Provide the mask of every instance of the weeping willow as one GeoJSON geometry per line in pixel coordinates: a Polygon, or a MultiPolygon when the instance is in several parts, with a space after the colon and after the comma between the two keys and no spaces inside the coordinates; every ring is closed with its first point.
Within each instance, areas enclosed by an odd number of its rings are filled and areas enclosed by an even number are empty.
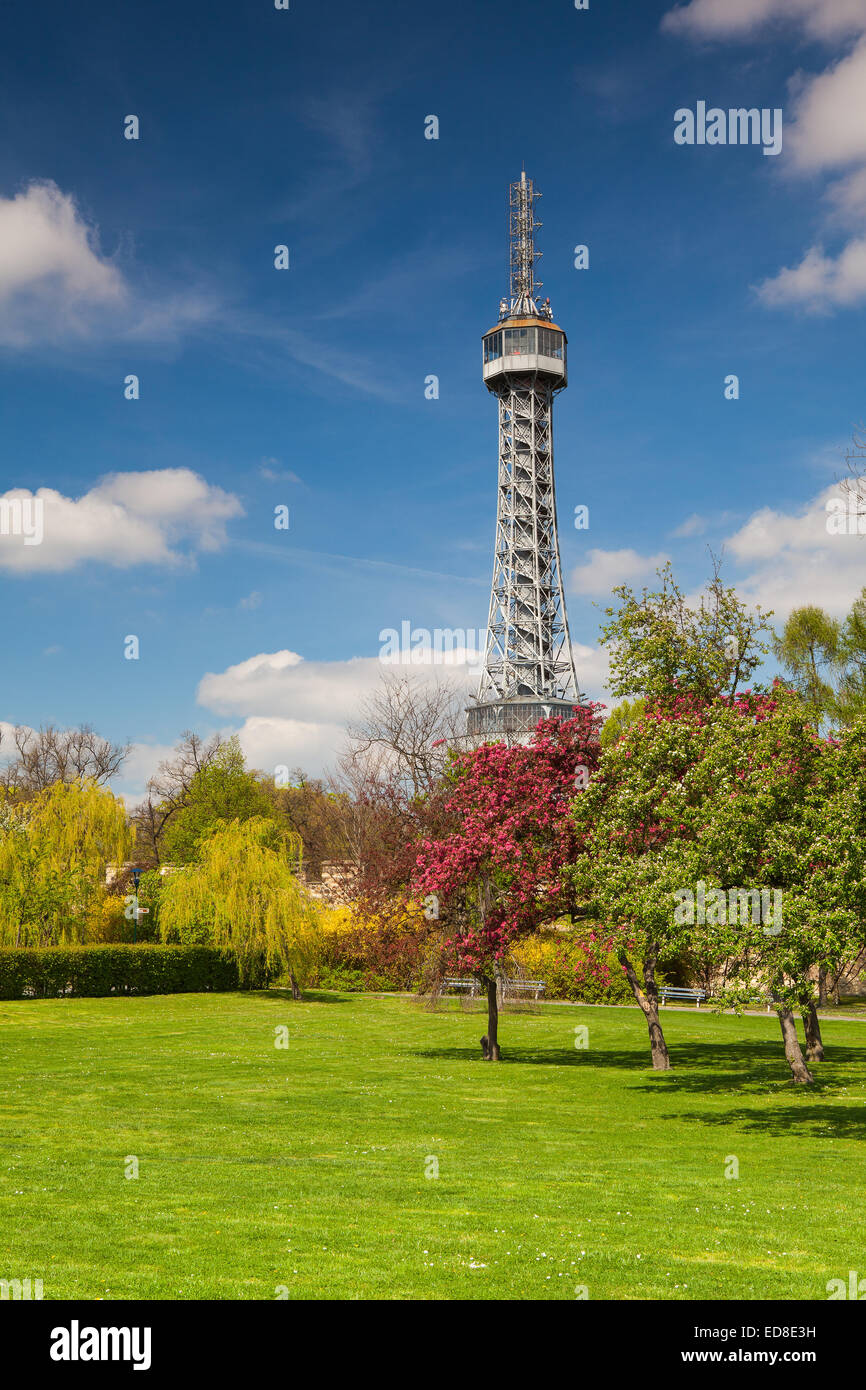
{"type": "Polygon", "coordinates": [[[105,893],[105,873],[108,863],[122,863],[131,853],[132,835],[123,805],[109,790],[85,779],[67,783],[57,782],[26,802],[18,803],[11,796],[0,802],[0,944],[15,946],[43,946],[68,944],[86,940],[93,911],[105,893]]]}
{"type": "Polygon", "coordinates": [[[199,842],[199,861],[167,876],[161,892],[159,927],[163,941],[208,941],[235,956],[243,983],[256,983],[262,966],[283,972],[303,984],[318,957],[320,940],[318,914],[314,903],[296,877],[301,855],[300,838],[262,817],[253,817],[243,822],[236,820],[221,826],[199,842]]]}

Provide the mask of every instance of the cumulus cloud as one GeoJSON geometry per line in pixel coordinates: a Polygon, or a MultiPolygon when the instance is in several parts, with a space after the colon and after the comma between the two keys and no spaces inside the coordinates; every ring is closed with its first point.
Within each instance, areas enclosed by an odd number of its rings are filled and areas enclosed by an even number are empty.
{"type": "Polygon", "coordinates": [[[775,21],[801,24],[807,36],[824,40],[833,40],[866,30],[866,0],[692,0],[688,4],[679,6],[663,16],[662,27],[665,31],[697,38],[728,39],[748,37],[775,21]]]}
{"type": "Polygon", "coordinates": [[[813,313],[826,313],[837,307],[852,307],[866,300],[866,237],[852,239],[837,256],[827,256],[821,246],[813,246],[796,266],[783,269],[759,285],[757,294],[770,307],[799,306],[813,313]]]}
{"type": "Polygon", "coordinates": [[[861,39],[854,49],[825,71],[806,81],[795,100],[795,122],[787,138],[787,147],[796,166],[807,172],[844,167],[866,161],[866,39],[861,39]]]}
{"type": "Polygon", "coordinates": [[[385,674],[400,675],[410,673],[420,681],[457,680],[471,686],[469,672],[460,666],[435,664],[431,659],[414,667],[383,663],[376,657],[357,657],[342,661],[306,661],[297,653],[285,650],[258,654],[219,673],[206,673],[199,685],[197,695],[199,703],[220,714],[287,718],[302,722],[319,723],[324,715],[334,724],[344,724],[356,716],[359,705],[376,688],[385,674]]]}
{"type": "Polygon", "coordinates": [[[96,339],[123,339],[166,342],[212,323],[222,310],[212,290],[197,285],[133,284],[121,269],[117,255],[109,256],[101,248],[98,229],[85,218],[74,196],[49,180],[35,180],[12,196],[0,196],[0,346],[24,349],[40,344],[65,345],[96,339]]]}
{"type": "Polygon", "coordinates": [[[571,591],[584,596],[608,598],[614,587],[648,579],[671,557],[661,552],[652,556],[643,556],[633,549],[624,549],[613,551],[594,549],[589,552],[587,560],[571,572],[569,586],[571,591]]]}
{"type": "MultiPolygon", "coordinates": [[[[306,661],[297,653],[287,650],[258,654],[219,673],[209,673],[199,682],[197,702],[218,715],[244,719],[237,732],[248,763],[263,769],[300,766],[315,776],[333,765],[344,745],[346,725],[357,719],[361,704],[376,690],[385,675],[409,675],[420,683],[447,682],[465,691],[467,702],[478,686],[478,665],[471,649],[455,655],[463,658],[445,662],[428,648],[422,661],[408,665],[385,665],[376,657],[359,657],[341,661],[306,661]]],[[[573,648],[580,686],[590,698],[601,699],[609,668],[604,652],[574,643],[573,648]]]]}
{"type": "Polygon", "coordinates": [[[0,196],[0,342],[19,346],[48,331],[54,336],[86,333],[99,313],[124,306],[128,292],[118,268],[100,252],[96,231],[85,223],[73,198],[51,182],[34,182],[10,199],[0,196]]]}
{"type": "Polygon", "coordinates": [[[66,571],[86,562],[106,564],[119,569],[144,564],[177,565],[190,562],[196,552],[218,550],[226,541],[226,522],[244,513],[238,497],[210,484],[192,470],[182,468],[111,474],[79,498],[67,497],[52,488],[39,488],[35,493],[15,488],[0,497],[0,569],[21,573],[66,571]]]}
{"type": "Polygon", "coordinates": [[[840,487],[834,484],[826,488],[806,505],[795,512],[785,512],[769,507],[761,508],[736,532],[724,541],[725,554],[734,557],[744,575],[737,581],[737,588],[747,599],[775,612],[777,621],[783,621],[794,607],[815,604],[838,616],[846,613],[866,582],[866,536],[830,534],[827,529],[827,501],[842,497],[840,487]]]}
{"type": "Polygon", "coordinates": [[[866,0],[716,0],[695,0],[666,14],[662,27],[669,32],[693,38],[738,39],[760,34],[773,20],[829,42],[855,40],[852,46],[821,72],[809,76],[798,73],[790,83],[792,119],[786,119],[785,148],[788,167],[798,174],[820,174],[845,169],[846,175],[828,188],[829,224],[846,223],[856,234],[839,251],[827,253],[821,243],[812,244],[796,265],[786,267],[757,286],[758,296],[767,307],[798,307],[810,312],[828,312],[854,306],[866,301],[866,0]]]}

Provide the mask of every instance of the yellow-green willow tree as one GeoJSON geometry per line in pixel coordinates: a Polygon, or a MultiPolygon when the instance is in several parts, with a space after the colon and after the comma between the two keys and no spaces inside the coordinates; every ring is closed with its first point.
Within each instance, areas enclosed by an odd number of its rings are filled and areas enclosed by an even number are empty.
{"type": "Polygon", "coordinates": [[[0,798],[0,944],[11,946],[53,946],[87,941],[92,913],[104,896],[107,864],[122,864],[131,852],[132,836],[123,804],[107,789],[87,779],[54,783],[29,800],[19,803],[13,794],[0,798]]]}
{"type": "Polygon", "coordinates": [[[199,860],[166,876],[161,893],[159,925],[162,940],[215,945],[236,957],[241,982],[254,985],[265,971],[279,970],[289,975],[295,998],[317,959],[320,941],[316,906],[296,876],[301,854],[301,837],[260,816],[243,821],[234,820],[214,830],[199,842],[199,860]]]}

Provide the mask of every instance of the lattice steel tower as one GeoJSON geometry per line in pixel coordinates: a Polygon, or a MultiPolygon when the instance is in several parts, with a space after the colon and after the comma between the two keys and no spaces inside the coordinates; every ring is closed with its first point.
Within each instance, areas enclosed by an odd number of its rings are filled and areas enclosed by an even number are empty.
{"type": "Polygon", "coordinates": [[[526,174],[509,186],[511,296],[500,303],[499,324],[483,337],[483,379],[499,404],[499,455],[497,523],[485,662],[476,704],[468,710],[467,734],[474,739],[524,740],[541,718],[557,714],[567,718],[583,701],[574,669],[562,583],[557,527],[553,459],[552,415],[554,395],[567,386],[567,338],[552,320],[549,298],[540,304],[534,266],[541,254],[535,247],[535,203],[539,195],[526,174]]]}

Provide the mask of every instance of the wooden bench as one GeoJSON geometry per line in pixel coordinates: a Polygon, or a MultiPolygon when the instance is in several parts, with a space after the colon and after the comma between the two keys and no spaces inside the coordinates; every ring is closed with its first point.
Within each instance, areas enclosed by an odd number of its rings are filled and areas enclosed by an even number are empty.
{"type": "Polygon", "coordinates": [[[696,1008],[700,1008],[700,1002],[708,997],[703,989],[682,988],[678,987],[662,986],[660,1002],[663,1007],[669,999],[680,999],[695,1003],[696,1008]]]}

